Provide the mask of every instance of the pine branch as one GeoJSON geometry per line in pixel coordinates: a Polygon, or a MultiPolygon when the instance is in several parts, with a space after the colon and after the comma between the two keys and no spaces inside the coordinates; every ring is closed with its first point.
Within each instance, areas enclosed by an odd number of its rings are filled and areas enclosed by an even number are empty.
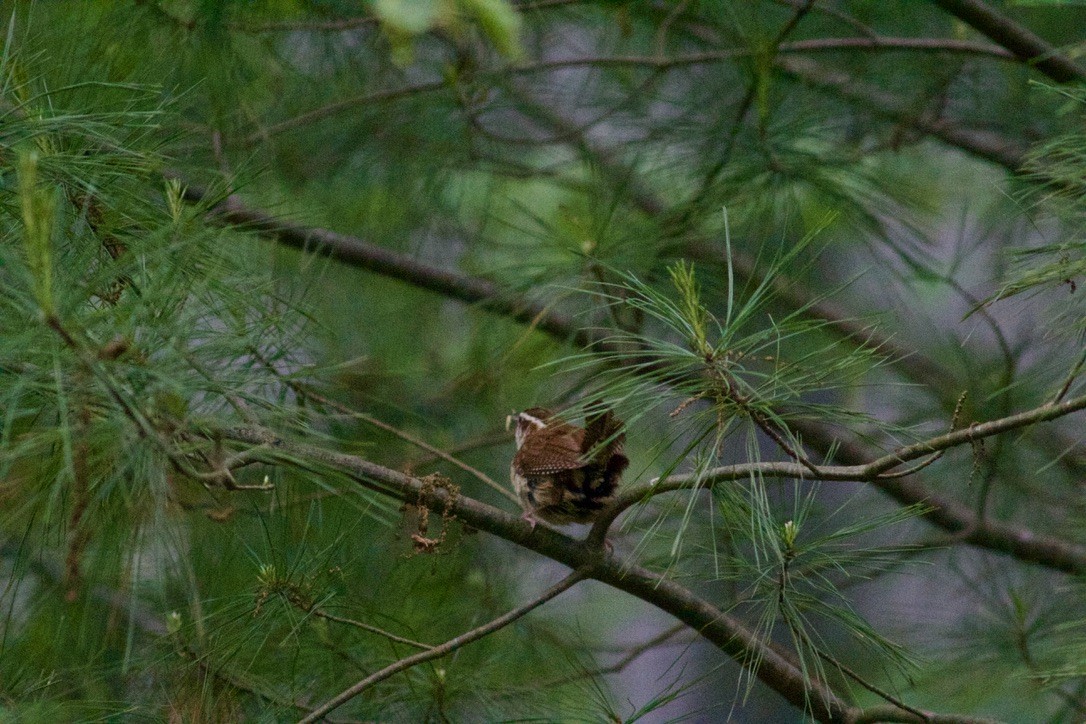
{"type": "MultiPolygon", "coordinates": [[[[917,480],[909,478],[883,478],[871,484],[902,505],[923,505],[928,509],[924,514],[925,519],[953,536],[954,540],[1008,555],[1022,561],[1073,574],[1080,574],[1086,570],[1086,551],[1060,538],[1040,535],[1027,528],[989,519],[981,519],[972,508],[952,499],[938,494],[917,480]]],[[[836,459],[844,463],[864,466],[878,453],[858,441],[835,437],[821,426],[803,421],[793,421],[792,427],[800,433],[806,443],[825,451],[833,450],[836,459]]]]}
{"type": "Polygon", "coordinates": [[[406,657],[366,677],[315,709],[298,724],[310,724],[319,720],[325,715],[357,696],[372,686],[400,672],[422,663],[443,657],[464,646],[479,640],[513,623],[517,620],[570,588],[585,578],[581,571],[575,571],[531,601],[483,625],[420,653],[406,657]]]}
{"type": "MultiPolygon", "coordinates": [[[[1021,560],[1072,573],[1086,570],[1086,552],[1059,539],[1036,535],[1028,529],[983,519],[965,505],[935,493],[916,480],[881,477],[873,484],[896,501],[908,505],[923,504],[929,508],[925,518],[969,544],[1009,554],[1021,560]]],[[[820,300],[793,281],[783,279],[769,281],[785,302],[829,323],[831,328],[845,338],[860,339],[885,353],[908,378],[945,395],[951,388],[954,376],[919,352],[905,350],[873,331],[862,330],[850,320],[845,312],[825,300],[820,300]]],[[[666,205],[611,150],[581,135],[578,147],[618,185],[628,189],[632,202],[649,216],[662,217],[669,213],[666,205]]],[[[858,443],[842,442],[816,422],[798,420],[791,423],[808,443],[826,453],[833,451],[839,457],[849,454],[848,461],[861,467],[878,455],[866,450],[858,443]]],[[[554,107],[532,102],[532,98],[523,92],[520,97],[530,104],[534,116],[550,124],[560,133],[569,132],[574,125],[554,107]]],[[[752,262],[739,255],[732,259],[736,271],[761,285],[764,281],[752,262]]],[[[707,243],[694,242],[693,249],[700,258],[711,256],[707,243]]],[[[795,477],[810,477],[808,471],[795,477]]]]}
{"type": "MultiPolygon", "coordinates": [[[[270,215],[248,206],[237,196],[231,195],[212,206],[208,216],[214,222],[239,228],[279,242],[287,246],[328,256],[343,263],[401,281],[521,322],[561,340],[587,347],[601,340],[589,332],[577,328],[572,319],[554,311],[549,305],[527,300],[508,293],[489,280],[433,266],[359,238],[316,227],[306,227],[270,215]]],[[[189,185],[184,190],[184,199],[192,204],[212,201],[204,189],[189,185]]]]}
{"type": "MultiPolygon", "coordinates": [[[[1003,433],[1059,418],[1086,408],[1085,395],[1057,404],[1048,403],[1028,411],[954,431],[899,448],[874,459],[858,452],[853,445],[840,446],[838,440],[824,441],[820,447],[839,449],[838,456],[856,460],[852,465],[818,465],[814,471],[807,465],[787,462],[750,463],[717,467],[702,474],[678,475],[622,491],[595,523],[588,541],[602,541],[612,523],[623,510],[659,494],[680,490],[708,489],[724,481],[748,480],[753,476],[807,480],[856,482],[870,483],[900,502],[910,505],[923,504],[933,508],[925,516],[944,529],[962,535],[962,539],[974,545],[1009,553],[1023,560],[1038,563],[1057,570],[1076,574],[1086,572],[1086,549],[1056,538],[1039,535],[1025,528],[981,519],[965,506],[936,496],[921,484],[899,477],[891,472],[904,463],[1003,433]]],[[[806,435],[825,436],[822,426],[796,426],[806,435]]]]}
{"type": "Polygon", "coordinates": [[[967,127],[953,121],[916,114],[900,103],[899,96],[858,81],[845,72],[830,68],[807,58],[795,57],[777,58],[776,64],[782,71],[807,83],[832,91],[844,99],[857,104],[878,115],[932,137],[975,156],[1000,165],[1015,173],[1024,165],[1026,147],[995,132],[967,127]]]}
{"type": "MultiPolygon", "coordinates": [[[[281,221],[245,206],[237,197],[229,197],[228,201],[213,208],[213,218],[298,247],[321,251],[352,265],[380,273],[453,298],[478,304],[483,308],[523,322],[527,321],[558,339],[569,339],[585,347],[602,345],[603,338],[592,330],[576,329],[570,319],[538,304],[514,301],[499,293],[498,287],[490,281],[428,266],[416,260],[357,238],[317,228],[304,227],[281,221]],[[320,245],[313,247],[310,240],[319,240],[320,245]]],[[[1039,536],[1025,529],[981,519],[964,505],[938,495],[916,480],[887,478],[874,482],[878,488],[900,502],[907,504],[927,503],[932,509],[925,517],[941,528],[956,535],[966,531],[962,539],[972,545],[1007,553],[1017,558],[1067,572],[1086,570],[1086,559],[1075,547],[1060,541],[1039,536]]],[[[841,456],[847,448],[816,424],[798,421],[792,424],[808,443],[825,450],[837,448],[841,456]]],[[[192,202],[204,201],[204,191],[189,187],[185,197],[192,202]]],[[[871,456],[857,450],[852,460],[863,468],[871,456]]],[[[781,472],[777,474],[810,479],[811,471],[804,466],[804,475],[781,472]]],[[[646,207],[654,208],[655,201],[645,193],[646,207]]]]}
{"type": "MultiPolygon", "coordinates": [[[[819,38],[790,42],[782,42],[776,45],[778,53],[795,54],[818,52],[832,52],[844,50],[942,52],[991,57],[1003,60],[1015,60],[1014,54],[997,45],[946,38],[925,38],[876,36],[872,38],[819,38]]],[[[657,71],[670,71],[693,66],[719,63],[756,56],[760,50],[742,47],[698,52],[670,56],[638,55],[600,55],[537,61],[518,65],[506,72],[519,75],[581,67],[645,67],[657,71]]]]}
{"type": "MultiPolygon", "coordinates": [[[[671,56],[630,55],[626,56],[591,56],[527,62],[510,67],[500,67],[487,71],[479,71],[478,77],[495,80],[501,77],[517,76],[580,67],[606,68],[611,67],[644,67],[656,72],[669,72],[695,66],[721,63],[757,56],[760,50],[751,48],[730,48],[671,56]]],[[[779,54],[837,52],[846,50],[936,52],[981,56],[1005,60],[1015,60],[1016,56],[1001,46],[949,38],[876,37],[865,38],[817,38],[775,45],[779,54]]],[[[367,92],[332,102],[254,131],[239,142],[245,146],[268,141],[271,137],[325,120],[360,108],[454,88],[445,78],[400,87],[367,92]]],[[[753,94],[748,94],[743,106],[748,109],[753,100],[753,94]]]]}
{"type": "MultiPolygon", "coordinates": [[[[776,67],[788,74],[831,91],[878,114],[974,155],[1004,166],[1012,171],[1018,171],[1023,165],[1026,148],[994,132],[972,128],[946,120],[919,117],[901,104],[897,96],[856,80],[846,73],[822,65],[808,58],[778,56],[775,60],[776,67]]],[[[689,22],[684,26],[692,35],[705,42],[717,45],[720,41],[717,31],[709,27],[695,22],[689,22]]],[[[788,4],[796,6],[801,0],[794,0],[788,4]]]]}
{"type": "Polygon", "coordinates": [[[1086,81],[1086,71],[1030,30],[999,12],[981,0],[931,0],[939,7],[962,20],[1021,59],[1058,82],[1086,81]]]}
{"type": "MultiPolygon", "coordinates": [[[[591,542],[579,541],[544,526],[531,527],[526,521],[461,494],[454,495],[445,489],[355,456],[290,441],[265,428],[233,427],[218,431],[226,438],[276,453],[269,463],[292,465],[315,471],[338,471],[368,489],[413,504],[421,504],[434,509],[445,509],[464,523],[562,563],[577,572],[572,575],[591,578],[628,593],[676,617],[734,659],[796,707],[808,711],[816,720],[824,722],[853,722],[867,711],[849,706],[821,681],[813,681],[793,662],[738,621],[685,588],[667,578],[636,565],[591,542]]],[[[974,722],[980,720],[944,715],[938,721],[974,722]]],[[[921,721],[913,714],[899,711],[900,721],[921,721]]],[[[1086,401],[1076,400],[1076,404],[1086,407],[1086,401]]]]}
{"type": "Polygon", "coordinates": [[[629,593],[678,618],[748,669],[757,661],[756,676],[795,706],[803,708],[808,706],[819,721],[847,721],[848,707],[821,683],[808,681],[801,670],[762,641],[741,623],[674,582],[617,557],[598,546],[590,546],[543,526],[532,527],[522,519],[461,494],[453,496],[445,489],[357,457],[287,440],[266,429],[247,427],[234,427],[221,430],[223,436],[241,443],[261,446],[276,453],[275,463],[303,466],[311,470],[333,470],[348,474],[357,484],[402,501],[448,511],[462,522],[560,562],[588,577],[629,593]]]}

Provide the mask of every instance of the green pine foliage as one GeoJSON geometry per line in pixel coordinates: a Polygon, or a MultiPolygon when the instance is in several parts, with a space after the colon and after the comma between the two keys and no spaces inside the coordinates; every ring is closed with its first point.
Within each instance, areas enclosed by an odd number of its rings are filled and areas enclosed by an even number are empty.
{"type": "Polygon", "coordinates": [[[1045,62],[1080,58],[1086,17],[1073,3],[985,3],[1051,45],[1028,62],[938,3],[291,0],[152,0],[6,3],[0,57],[0,721],[523,721],[923,721],[933,711],[944,721],[1080,721],[1086,709],[1082,399],[1084,78],[1062,83],[1045,62]],[[514,438],[501,424],[511,412],[540,405],[577,426],[608,409],[625,422],[622,514],[609,526],[530,530],[508,480],[514,438]],[[469,645],[455,639],[530,601],[577,565],[590,579],[469,645]],[[452,650],[385,676],[386,668],[453,640],[452,650]],[[983,423],[1030,411],[1037,415],[990,435],[983,423]],[[327,712],[320,707],[357,683],[362,690],[327,712]],[[887,454],[901,458],[861,474],[857,469],[887,454]]]}

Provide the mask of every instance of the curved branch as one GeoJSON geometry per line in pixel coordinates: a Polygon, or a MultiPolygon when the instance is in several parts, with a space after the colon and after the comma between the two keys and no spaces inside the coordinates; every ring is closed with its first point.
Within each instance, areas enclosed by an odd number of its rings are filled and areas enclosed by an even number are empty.
{"type": "MultiPolygon", "coordinates": [[[[1073,574],[1086,573],[1086,551],[1081,547],[1055,537],[1040,535],[1025,527],[979,517],[972,508],[948,497],[938,495],[922,483],[911,478],[878,479],[871,484],[902,505],[925,505],[928,509],[923,516],[931,523],[953,535],[954,539],[974,546],[1009,555],[1021,561],[1038,564],[1051,569],[1073,574]]],[[[801,421],[792,423],[792,427],[803,436],[804,441],[821,450],[833,450],[836,459],[843,463],[862,465],[873,457],[866,446],[855,441],[836,438],[819,425],[801,421]]]]}

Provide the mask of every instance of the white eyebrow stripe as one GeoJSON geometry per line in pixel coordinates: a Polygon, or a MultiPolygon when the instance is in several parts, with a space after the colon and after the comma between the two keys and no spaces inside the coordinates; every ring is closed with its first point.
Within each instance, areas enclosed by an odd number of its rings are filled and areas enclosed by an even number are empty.
{"type": "Polygon", "coordinates": [[[545,422],[527,413],[523,412],[520,414],[520,418],[526,420],[538,428],[542,428],[546,426],[545,422]]]}

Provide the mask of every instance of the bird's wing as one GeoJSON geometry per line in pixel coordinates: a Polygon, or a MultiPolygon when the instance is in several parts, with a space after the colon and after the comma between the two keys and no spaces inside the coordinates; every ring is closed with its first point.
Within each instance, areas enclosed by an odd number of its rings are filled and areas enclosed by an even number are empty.
{"type": "Polygon", "coordinates": [[[514,457],[513,464],[519,473],[526,475],[535,475],[552,473],[580,468],[585,465],[582,457],[583,429],[567,424],[555,422],[545,431],[537,431],[528,435],[514,457]],[[557,425],[559,430],[553,429],[557,425]]]}

